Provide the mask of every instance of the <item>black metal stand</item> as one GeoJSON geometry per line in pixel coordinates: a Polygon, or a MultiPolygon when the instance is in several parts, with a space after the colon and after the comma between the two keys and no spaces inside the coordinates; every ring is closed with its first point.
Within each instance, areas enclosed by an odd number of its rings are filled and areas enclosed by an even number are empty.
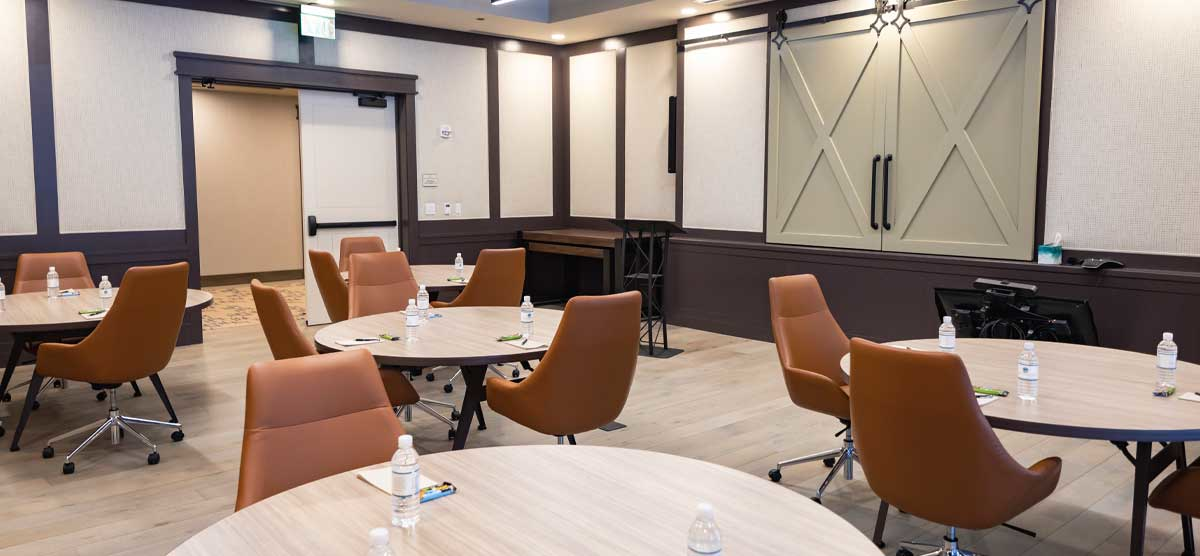
{"type": "Polygon", "coordinates": [[[609,221],[623,230],[623,240],[621,249],[625,251],[622,287],[622,291],[636,290],[643,294],[641,321],[642,325],[640,354],[658,358],[668,358],[683,352],[669,347],[666,314],[664,309],[665,277],[669,240],[672,233],[685,233],[682,229],[673,222],[640,220],[614,219],[609,221]]]}

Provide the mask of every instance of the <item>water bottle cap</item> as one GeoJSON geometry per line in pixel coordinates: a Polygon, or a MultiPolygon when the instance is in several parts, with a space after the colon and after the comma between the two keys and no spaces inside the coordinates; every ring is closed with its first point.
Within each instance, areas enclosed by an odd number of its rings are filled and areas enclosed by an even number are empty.
{"type": "Polygon", "coordinates": [[[1032,351],[1036,348],[1035,347],[1033,342],[1027,342],[1024,342],[1023,349],[1027,351],[1032,351]]]}
{"type": "Polygon", "coordinates": [[[1166,341],[1173,341],[1173,333],[1169,332],[1164,332],[1162,336],[1163,340],[1166,341]]]}
{"type": "Polygon", "coordinates": [[[55,272],[55,266],[50,266],[49,269],[50,272],[55,272]]]}
{"type": "Polygon", "coordinates": [[[952,322],[952,317],[950,316],[944,316],[942,320],[943,324],[951,324],[952,322]]]}
{"type": "Polygon", "coordinates": [[[108,281],[108,276],[106,275],[102,275],[102,282],[104,281],[108,281]]]}
{"type": "Polygon", "coordinates": [[[389,544],[389,532],[387,528],[380,527],[371,529],[369,533],[369,538],[370,546],[385,546],[389,544]]]}
{"type": "Polygon", "coordinates": [[[403,449],[412,448],[413,439],[411,435],[406,434],[398,437],[398,447],[403,449]]]}
{"type": "Polygon", "coordinates": [[[697,504],[697,512],[698,516],[706,519],[711,520],[714,518],[714,509],[711,503],[703,502],[697,504]]]}
{"type": "Polygon", "coordinates": [[[426,289],[426,285],[422,284],[420,284],[419,287],[419,291],[425,291],[426,289]]]}
{"type": "Polygon", "coordinates": [[[411,305],[415,305],[415,299],[410,298],[408,301],[408,304],[411,305]]]}
{"type": "Polygon", "coordinates": [[[531,296],[524,296],[523,300],[525,301],[523,302],[531,302],[531,296]]]}
{"type": "Polygon", "coordinates": [[[457,252],[456,255],[456,257],[461,257],[461,252],[457,252]]]}

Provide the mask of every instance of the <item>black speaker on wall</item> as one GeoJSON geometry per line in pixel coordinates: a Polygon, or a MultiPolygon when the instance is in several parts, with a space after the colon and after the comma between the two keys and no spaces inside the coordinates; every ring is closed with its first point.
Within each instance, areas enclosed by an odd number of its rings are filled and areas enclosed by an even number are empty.
{"type": "Polygon", "coordinates": [[[677,96],[670,96],[668,100],[668,147],[667,168],[669,174],[676,174],[677,142],[677,96]]]}

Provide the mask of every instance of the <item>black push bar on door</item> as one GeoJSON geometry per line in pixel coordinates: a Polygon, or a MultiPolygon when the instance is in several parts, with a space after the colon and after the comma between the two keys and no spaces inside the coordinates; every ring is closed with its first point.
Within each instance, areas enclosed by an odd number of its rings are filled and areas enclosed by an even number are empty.
{"type": "Polygon", "coordinates": [[[315,236],[320,229],[353,228],[386,227],[395,227],[399,224],[396,220],[384,221],[346,222],[340,222],[318,223],[317,217],[310,214],[307,218],[307,226],[308,236],[315,236]]]}

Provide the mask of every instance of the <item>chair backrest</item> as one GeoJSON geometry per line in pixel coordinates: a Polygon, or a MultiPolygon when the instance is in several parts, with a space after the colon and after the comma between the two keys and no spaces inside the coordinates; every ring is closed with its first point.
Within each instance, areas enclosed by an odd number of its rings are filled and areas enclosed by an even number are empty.
{"type": "Polygon", "coordinates": [[[968,528],[1010,517],[996,504],[1028,491],[1032,473],[1010,457],[981,412],[962,360],[953,353],[899,349],[856,338],[851,341],[852,416],[854,441],[871,488],[884,500],[912,514],[937,523],[968,528]]]}
{"type": "Polygon", "coordinates": [[[247,375],[245,422],[236,506],[237,511],[265,498],[308,482],[361,467],[387,461],[396,449],[397,437],[405,432],[391,409],[374,360],[365,349],[253,364],[247,375]]]}
{"type": "Polygon", "coordinates": [[[350,263],[349,306],[349,318],[406,310],[408,300],[417,298],[418,286],[404,252],[389,252],[352,255],[350,263]]]}
{"type": "Polygon", "coordinates": [[[353,254],[364,253],[368,253],[387,252],[383,239],[377,236],[364,236],[362,237],[347,237],[341,239],[339,247],[339,268],[343,271],[348,271],[350,258],[353,254]]]}
{"type": "Polygon", "coordinates": [[[123,276],[120,287],[110,309],[94,330],[80,343],[70,348],[75,354],[75,360],[86,361],[86,367],[78,370],[82,380],[96,384],[118,384],[146,377],[162,370],[169,363],[178,339],[186,307],[189,265],[185,261],[168,265],[130,268],[123,276]]]}
{"type": "Polygon", "coordinates": [[[339,269],[331,253],[324,251],[310,249],[308,252],[311,268],[329,318],[335,323],[347,320],[349,312],[348,287],[345,280],[341,277],[339,269]]]}
{"type": "Polygon", "coordinates": [[[839,360],[849,351],[849,341],[828,308],[817,279],[810,274],[770,278],[768,283],[772,329],[787,388],[792,401],[798,406],[847,419],[848,408],[845,395],[839,388],[846,384],[839,360]]]}
{"type": "Polygon", "coordinates": [[[537,370],[524,380],[520,387],[526,400],[537,400],[528,405],[532,422],[523,424],[548,434],[563,435],[592,430],[616,419],[622,411],[630,390],[636,369],[640,337],[641,293],[633,291],[605,296],[576,296],[568,301],[559,326],[547,352],[538,365],[537,370]]]}
{"type": "Polygon", "coordinates": [[[46,275],[51,265],[59,275],[60,288],[86,289],[95,287],[94,283],[89,271],[85,256],[80,252],[53,252],[49,253],[25,253],[18,257],[14,279],[10,292],[15,294],[46,291],[46,275]]]}
{"type": "Polygon", "coordinates": [[[486,249],[479,253],[471,278],[463,290],[449,305],[458,307],[471,306],[517,306],[521,305],[525,276],[525,256],[526,252],[524,248],[486,249]]]}
{"type": "Polygon", "coordinates": [[[279,290],[264,285],[255,278],[251,283],[252,294],[260,322],[273,355],[276,360],[307,356],[317,354],[315,347],[311,341],[303,335],[283,295],[279,290]]]}

